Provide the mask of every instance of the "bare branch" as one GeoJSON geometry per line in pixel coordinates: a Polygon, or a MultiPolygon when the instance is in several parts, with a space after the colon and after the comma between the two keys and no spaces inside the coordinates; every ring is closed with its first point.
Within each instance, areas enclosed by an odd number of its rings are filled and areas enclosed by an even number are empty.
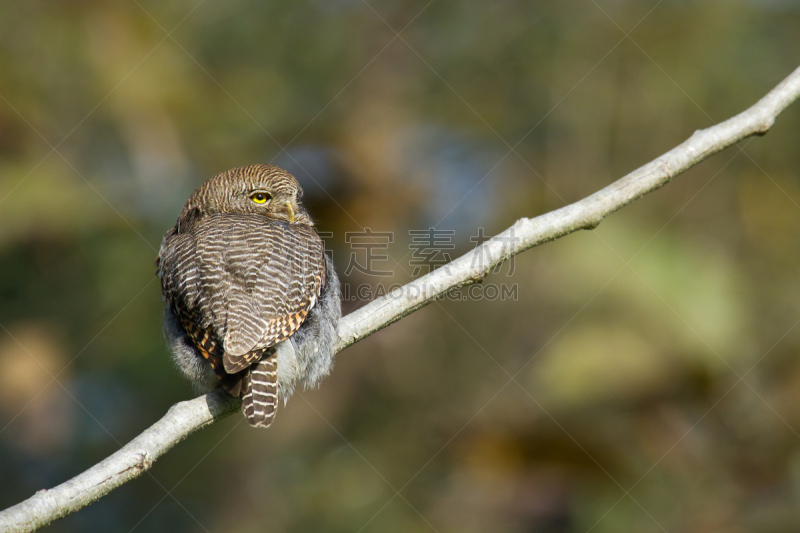
{"type": "MultiPolygon", "coordinates": [[[[682,144],[585,199],[535,218],[522,218],[505,231],[448,264],[410,283],[342,318],[339,328],[338,352],[420,308],[450,291],[481,280],[496,266],[522,251],[580,230],[594,228],[609,215],[642,196],[659,188],[681,173],[715,153],[749,136],[766,134],[780,114],[800,96],[800,67],[757,103],[737,116],[707,129],[698,131],[682,144]]],[[[50,490],[41,490],[27,500],[0,513],[0,531],[32,531],[82,508],[150,468],[153,462],[190,434],[236,411],[241,402],[218,390],[204,396],[175,404],[163,418],[117,452],[78,476],[50,490]]]]}

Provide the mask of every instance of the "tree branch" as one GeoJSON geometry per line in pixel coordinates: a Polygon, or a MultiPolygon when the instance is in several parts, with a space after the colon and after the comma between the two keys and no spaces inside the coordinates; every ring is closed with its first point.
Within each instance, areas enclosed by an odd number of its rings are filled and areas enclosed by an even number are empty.
{"type": "MultiPolygon", "coordinates": [[[[538,217],[520,219],[510,228],[448,264],[372,302],[341,319],[336,347],[338,352],[420,308],[450,291],[482,280],[492,269],[514,255],[533,247],[583,229],[593,229],[609,215],[642,196],[661,187],[673,178],[715,153],[749,136],[766,134],[780,114],[800,96],[800,67],[757,103],[737,116],[707,129],[695,132],[687,141],[587,198],[538,217]]],[[[32,531],[84,507],[150,468],[157,459],[190,434],[237,411],[241,402],[218,390],[206,395],[173,405],[164,417],[117,452],[78,476],[50,490],[41,490],[27,500],[0,513],[0,531],[32,531]]]]}

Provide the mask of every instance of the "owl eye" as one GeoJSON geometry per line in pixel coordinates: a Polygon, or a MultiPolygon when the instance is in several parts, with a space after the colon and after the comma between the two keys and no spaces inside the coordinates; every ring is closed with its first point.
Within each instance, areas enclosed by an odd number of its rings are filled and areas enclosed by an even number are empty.
{"type": "Polygon", "coordinates": [[[271,198],[271,194],[263,192],[258,192],[251,195],[250,198],[254,203],[259,204],[266,204],[271,198]]]}

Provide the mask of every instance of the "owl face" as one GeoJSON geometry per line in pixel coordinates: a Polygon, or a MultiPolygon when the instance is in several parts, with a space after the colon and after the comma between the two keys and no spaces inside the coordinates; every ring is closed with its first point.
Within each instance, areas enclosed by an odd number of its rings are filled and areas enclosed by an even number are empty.
{"type": "Polygon", "coordinates": [[[272,165],[252,165],[231,170],[211,178],[193,193],[188,202],[185,209],[195,208],[206,214],[219,213],[232,213],[262,215],[268,218],[279,220],[292,224],[314,225],[299,201],[302,196],[302,190],[294,177],[284,170],[272,165]]]}
{"type": "Polygon", "coordinates": [[[290,223],[307,223],[307,214],[300,206],[298,200],[302,193],[298,185],[291,187],[283,187],[277,186],[270,180],[263,180],[262,182],[248,183],[241,183],[239,187],[232,188],[226,196],[220,199],[219,212],[262,214],[269,218],[281,220],[290,223]]]}

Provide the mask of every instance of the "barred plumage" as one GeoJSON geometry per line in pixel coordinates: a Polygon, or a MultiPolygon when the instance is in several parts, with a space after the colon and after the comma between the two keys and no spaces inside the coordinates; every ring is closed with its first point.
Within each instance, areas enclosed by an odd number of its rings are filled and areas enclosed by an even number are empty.
{"type": "Polygon", "coordinates": [[[243,412],[250,425],[257,427],[268,427],[272,422],[275,416],[278,404],[278,387],[277,382],[278,378],[277,361],[275,356],[262,359],[250,369],[249,374],[243,381],[243,412]]]}
{"type": "Polygon", "coordinates": [[[311,385],[329,371],[336,328],[340,314],[338,278],[308,215],[298,204],[300,188],[292,176],[275,166],[252,165],[221,174],[207,181],[191,195],[175,226],[164,238],[157,262],[158,271],[167,304],[165,330],[178,366],[202,390],[208,389],[210,369],[228,392],[235,396],[242,396],[245,415],[250,425],[267,427],[274,418],[279,396],[287,398],[299,380],[311,385]]]}

